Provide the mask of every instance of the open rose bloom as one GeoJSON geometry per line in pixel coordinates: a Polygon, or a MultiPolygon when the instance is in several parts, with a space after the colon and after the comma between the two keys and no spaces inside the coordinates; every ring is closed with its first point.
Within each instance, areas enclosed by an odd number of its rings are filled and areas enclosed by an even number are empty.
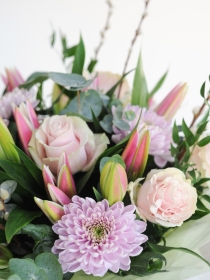
{"type": "Polygon", "coordinates": [[[142,185],[137,193],[133,193],[133,197],[137,196],[136,197],[136,204],[140,217],[151,222],[167,227],[181,226],[184,221],[191,217],[191,215],[196,211],[197,194],[196,190],[191,184],[189,179],[186,179],[184,173],[178,169],[174,168],[168,168],[161,170],[152,170],[148,174],[145,181],[142,185]]]}
{"type": "Polygon", "coordinates": [[[63,151],[67,153],[69,160],[71,170],[73,174],[80,171],[86,171],[92,167],[100,155],[107,147],[109,140],[105,134],[94,134],[89,128],[85,121],[78,117],[60,116],[55,115],[55,116],[45,118],[43,123],[38,129],[34,131],[31,139],[29,143],[29,151],[33,159],[41,170],[43,164],[49,167],[51,171],[55,174],[57,170],[59,158],[63,151]]]}

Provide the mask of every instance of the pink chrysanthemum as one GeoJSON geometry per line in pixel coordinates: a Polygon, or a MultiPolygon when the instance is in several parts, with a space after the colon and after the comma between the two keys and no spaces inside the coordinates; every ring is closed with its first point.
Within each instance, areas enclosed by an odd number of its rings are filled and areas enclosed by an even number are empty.
{"type": "MultiPolygon", "coordinates": [[[[123,113],[131,111],[135,113],[135,118],[131,121],[127,121],[124,117],[123,119],[129,124],[130,128],[129,130],[122,130],[113,125],[113,129],[114,135],[112,135],[112,139],[116,144],[120,141],[130,133],[134,128],[139,118],[141,113],[141,118],[138,125],[138,129],[141,130],[144,126],[149,130],[150,134],[150,143],[149,154],[154,156],[154,160],[157,166],[163,168],[168,161],[173,162],[173,158],[170,152],[170,143],[172,143],[172,130],[171,121],[166,121],[164,117],[157,115],[154,111],[148,110],[145,108],[141,108],[136,105],[127,105],[124,110],[123,113]]],[[[116,107],[113,106],[112,111],[113,115],[115,116],[116,107]]]]}
{"type": "Polygon", "coordinates": [[[17,106],[21,105],[19,104],[26,101],[28,99],[34,108],[38,105],[39,101],[37,100],[36,99],[36,94],[33,89],[29,90],[16,88],[9,92],[8,92],[0,98],[0,115],[4,120],[7,125],[9,121],[8,122],[9,119],[12,115],[12,103],[13,103],[17,106]]]}
{"type": "Polygon", "coordinates": [[[70,204],[64,206],[65,215],[53,226],[53,230],[59,235],[59,239],[55,241],[52,252],[59,255],[59,259],[64,273],[68,272],[74,272],[82,270],[87,274],[92,274],[95,276],[103,276],[109,270],[116,273],[120,269],[128,271],[130,267],[130,256],[135,256],[140,254],[143,249],[140,245],[148,240],[147,236],[141,234],[146,228],[146,223],[141,221],[135,220],[135,205],[124,206],[123,202],[118,202],[110,207],[107,200],[96,202],[90,198],[84,199],[74,195],[70,204]]]}

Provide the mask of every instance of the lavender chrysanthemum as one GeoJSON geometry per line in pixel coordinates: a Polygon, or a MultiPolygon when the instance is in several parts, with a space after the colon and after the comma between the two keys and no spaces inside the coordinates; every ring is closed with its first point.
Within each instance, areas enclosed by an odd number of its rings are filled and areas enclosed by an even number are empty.
{"type": "Polygon", "coordinates": [[[59,235],[59,239],[55,241],[52,252],[59,255],[59,259],[64,273],[68,272],[74,272],[82,270],[87,274],[92,274],[95,276],[103,276],[109,270],[116,273],[120,269],[128,271],[130,267],[130,256],[135,256],[140,254],[143,249],[140,245],[148,240],[147,236],[141,234],[146,228],[146,223],[141,221],[135,220],[135,205],[124,206],[123,202],[118,202],[110,207],[107,200],[96,202],[90,198],[84,199],[74,195],[70,204],[64,206],[65,215],[53,226],[53,231],[59,235]]]}
{"type": "MultiPolygon", "coordinates": [[[[139,118],[141,113],[141,117],[138,125],[138,129],[141,130],[144,126],[149,130],[150,134],[150,143],[149,154],[154,156],[154,160],[157,165],[162,168],[168,161],[173,162],[173,158],[170,152],[170,143],[172,143],[172,130],[171,121],[168,121],[162,116],[157,115],[154,111],[148,110],[145,108],[141,108],[136,105],[127,105],[124,110],[123,113],[131,111],[135,113],[135,117],[132,121],[128,121],[124,118],[122,119],[129,124],[130,128],[129,130],[122,130],[113,125],[114,136],[112,134],[112,139],[116,144],[120,141],[130,133],[134,128],[139,118]]],[[[116,107],[113,106],[112,110],[113,116],[115,113],[116,107]]]]}
{"type": "Polygon", "coordinates": [[[29,100],[33,107],[36,107],[39,102],[39,101],[36,100],[36,94],[33,89],[29,90],[16,88],[9,92],[8,92],[0,98],[0,116],[2,117],[6,124],[8,124],[8,121],[9,119],[12,115],[12,105],[10,104],[14,103],[17,106],[19,106],[21,102],[26,102],[24,101],[29,100]]]}

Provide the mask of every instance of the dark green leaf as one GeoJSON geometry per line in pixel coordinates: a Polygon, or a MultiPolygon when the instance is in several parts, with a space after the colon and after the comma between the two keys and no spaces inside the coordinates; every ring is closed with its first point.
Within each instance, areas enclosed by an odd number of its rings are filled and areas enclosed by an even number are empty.
{"type": "Polygon", "coordinates": [[[208,195],[203,195],[202,198],[206,200],[206,201],[210,203],[210,196],[208,195]]]}
{"type": "Polygon", "coordinates": [[[177,148],[176,148],[171,144],[170,143],[170,148],[171,154],[173,157],[176,156],[177,152],[178,152],[177,148]]]}
{"type": "Polygon", "coordinates": [[[148,107],[147,100],[148,102],[148,91],[147,84],[143,69],[142,62],[141,53],[140,53],[135,73],[133,85],[132,95],[132,99],[131,101],[132,105],[137,105],[141,107],[148,107]]]}
{"type": "Polygon", "coordinates": [[[77,45],[70,48],[67,48],[63,49],[63,57],[65,60],[65,58],[74,56],[77,48],[77,45]]]}
{"type": "Polygon", "coordinates": [[[210,136],[206,136],[206,137],[199,141],[198,144],[199,147],[202,147],[210,143],[210,136]]]}
{"type": "Polygon", "coordinates": [[[194,144],[196,140],[196,139],[191,131],[186,124],[183,118],[182,125],[182,129],[184,134],[186,138],[186,140],[189,145],[190,146],[194,144]]]}
{"type": "Polygon", "coordinates": [[[54,30],[53,31],[51,37],[51,47],[53,47],[55,42],[56,34],[54,30]]]}
{"type": "Polygon", "coordinates": [[[91,107],[92,118],[94,127],[96,133],[98,133],[102,132],[102,129],[100,125],[99,121],[96,117],[93,110],[92,109],[91,107]]]}
{"type": "Polygon", "coordinates": [[[210,211],[202,202],[198,197],[197,201],[197,205],[196,203],[198,210],[199,210],[209,213],[210,213],[210,211]]]}
{"type": "Polygon", "coordinates": [[[13,209],[9,215],[6,225],[5,230],[6,238],[8,243],[9,243],[14,235],[23,227],[32,221],[33,219],[42,215],[42,212],[40,211],[32,211],[24,210],[20,208],[18,206],[14,209],[13,209]]]}
{"type": "Polygon", "coordinates": [[[3,243],[7,243],[5,235],[5,231],[2,229],[0,229],[0,243],[2,244],[3,243]]]}
{"type": "Polygon", "coordinates": [[[36,181],[39,185],[40,186],[44,188],[44,183],[43,179],[42,172],[32,160],[21,150],[16,146],[14,144],[14,146],[18,153],[25,166],[36,181]]]}
{"type": "Polygon", "coordinates": [[[77,193],[79,194],[89,179],[93,172],[95,166],[91,166],[93,167],[87,171],[82,177],[80,177],[76,183],[77,189],[77,193]]]}
{"type": "Polygon", "coordinates": [[[204,99],[205,91],[205,82],[204,82],[201,87],[200,90],[200,94],[204,99]]]}
{"type": "Polygon", "coordinates": [[[194,169],[190,171],[188,171],[188,172],[191,177],[195,180],[196,178],[196,174],[194,169]]]}
{"type": "Polygon", "coordinates": [[[102,121],[99,122],[101,126],[104,130],[104,131],[108,133],[112,133],[112,122],[113,118],[111,114],[107,114],[109,115],[105,115],[102,121]]]}
{"type": "MultiPolygon", "coordinates": [[[[3,279],[1,280],[6,279],[8,280],[10,278],[8,278],[10,274],[11,276],[11,274],[8,268],[6,269],[0,270],[0,279],[3,279]]],[[[20,280],[18,279],[13,279],[16,280],[20,280]]]]}
{"type": "Polygon", "coordinates": [[[196,220],[201,218],[207,215],[208,214],[210,213],[200,210],[196,210],[194,214],[190,217],[190,220],[196,220]]]}
{"type": "Polygon", "coordinates": [[[23,187],[26,191],[31,193],[34,197],[35,196],[39,193],[34,190],[37,189],[37,183],[24,165],[20,163],[13,162],[6,160],[0,159],[0,165],[8,175],[18,183],[19,183],[21,187],[23,187]]]}
{"type": "Polygon", "coordinates": [[[22,228],[20,233],[22,234],[26,234],[33,238],[36,241],[46,241],[53,240],[55,239],[55,235],[53,231],[52,232],[52,227],[45,224],[35,224],[37,225],[32,224],[28,224],[22,228]]]}
{"type": "Polygon", "coordinates": [[[94,111],[95,116],[98,117],[100,114],[102,110],[102,102],[100,98],[98,93],[94,90],[87,90],[89,91],[81,92],[79,95],[72,99],[65,109],[61,111],[62,114],[73,113],[78,113],[81,115],[82,115],[89,120],[92,120],[92,114],[91,110],[94,111]]]}
{"type": "Polygon", "coordinates": [[[208,121],[206,121],[201,124],[200,125],[197,130],[196,133],[196,134],[200,136],[204,131],[205,130],[208,123],[208,121]]]}
{"type": "Polygon", "coordinates": [[[160,79],[152,90],[149,94],[149,98],[151,98],[160,88],[165,80],[166,77],[168,73],[168,70],[167,70],[160,79]]]}
{"type": "Polygon", "coordinates": [[[77,46],[74,57],[75,57],[74,60],[72,69],[72,73],[82,74],[85,60],[85,49],[83,41],[82,36],[80,36],[80,40],[78,45],[77,46]]]}
{"type": "Polygon", "coordinates": [[[97,191],[98,190],[93,187],[93,189],[96,199],[97,203],[98,201],[102,201],[103,199],[102,195],[97,191]]]}
{"type": "Polygon", "coordinates": [[[132,70],[124,74],[118,82],[109,90],[108,91],[107,93],[106,91],[106,95],[107,95],[111,98],[113,95],[115,91],[119,84],[123,81],[124,77],[128,75],[131,71],[134,71],[132,70]]]}
{"type": "Polygon", "coordinates": [[[179,133],[177,132],[179,132],[177,127],[176,122],[174,122],[172,135],[174,143],[178,144],[179,142],[179,133]]]}
{"type": "Polygon", "coordinates": [[[193,255],[205,262],[209,267],[210,265],[208,261],[207,261],[199,255],[191,250],[187,249],[188,248],[178,247],[173,247],[163,246],[155,244],[153,244],[149,242],[147,242],[147,243],[149,247],[152,251],[157,253],[161,253],[161,254],[171,250],[175,250],[182,251],[189,254],[193,255]]]}
{"type": "Polygon", "coordinates": [[[0,171],[0,183],[1,183],[7,180],[11,180],[12,179],[9,175],[2,171],[0,171]]]}
{"type": "Polygon", "coordinates": [[[96,60],[91,60],[88,66],[88,68],[87,68],[90,73],[92,73],[92,71],[93,71],[95,66],[98,61],[96,60]]]}
{"type": "Polygon", "coordinates": [[[210,178],[203,178],[201,179],[193,185],[195,186],[193,187],[197,187],[200,186],[204,183],[210,180],[210,178]]]}

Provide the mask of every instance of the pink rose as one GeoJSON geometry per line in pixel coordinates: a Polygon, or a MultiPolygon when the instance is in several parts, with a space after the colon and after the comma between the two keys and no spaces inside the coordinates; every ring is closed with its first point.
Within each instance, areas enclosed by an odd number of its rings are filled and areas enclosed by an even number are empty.
{"type": "Polygon", "coordinates": [[[68,156],[72,173],[73,174],[80,171],[87,171],[92,167],[100,155],[107,147],[109,140],[105,134],[94,134],[89,128],[85,121],[78,117],[73,117],[64,115],[62,116],[55,115],[55,116],[45,118],[42,124],[38,129],[34,131],[30,141],[28,149],[33,159],[41,170],[43,164],[50,167],[51,171],[56,175],[59,158],[62,152],[65,151],[68,156]]]}
{"type": "Polygon", "coordinates": [[[189,218],[196,210],[197,194],[196,189],[191,185],[190,180],[186,178],[183,172],[178,169],[174,168],[169,168],[161,170],[151,170],[147,176],[145,181],[138,191],[136,205],[138,209],[139,213],[142,218],[147,220],[153,223],[159,224],[166,227],[170,227],[181,226],[183,222],[189,218]]]}

